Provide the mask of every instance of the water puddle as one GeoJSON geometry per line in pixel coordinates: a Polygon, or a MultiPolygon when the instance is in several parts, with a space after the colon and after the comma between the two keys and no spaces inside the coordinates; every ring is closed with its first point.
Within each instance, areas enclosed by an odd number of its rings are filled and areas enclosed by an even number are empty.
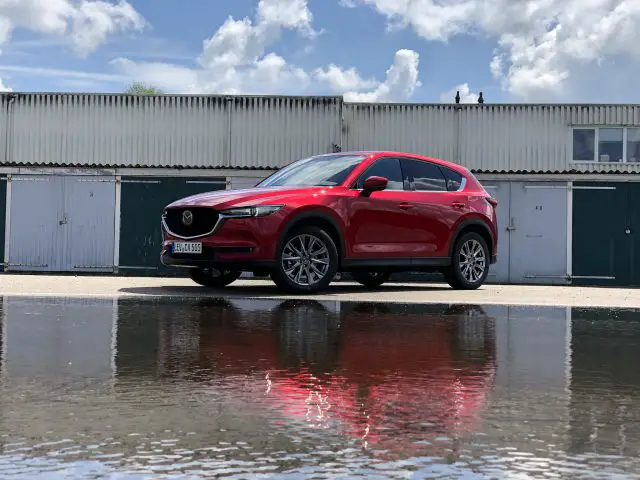
{"type": "Polygon", "coordinates": [[[633,478],[640,473],[640,332],[640,312],[596,309],[382,304],[261,300],[169,300],[21,298],[5,297],[0,304],[0,477],[5,478],[263,478],[340,478],[358,476],[369,478],[565,478],[584,475],[590,478],[633,478]]]}

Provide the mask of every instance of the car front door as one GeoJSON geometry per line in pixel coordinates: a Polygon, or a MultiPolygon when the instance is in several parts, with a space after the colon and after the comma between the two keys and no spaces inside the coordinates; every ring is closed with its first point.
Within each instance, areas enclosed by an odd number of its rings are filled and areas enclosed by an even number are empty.
{"type": "Polygon", "coordinates": [[[348,198],[348,212],[347,241],[350,246],[349,258],[362,260],[376,260],[409,257],[413,255],[412,249],[415,243],[416,216],[408,204],[404,178],[398,158],[383,157],[377,160],[364,171],[353,186],[352,196],[348,198]],[[389,180],[386,190],[374,192],[367,196],[362,195],[362,187],[365,179],[372,176],[380,176],[389,180]]]}
{"type": "Polygon", "coordinates": [[[448,257],[448,248],[452,230],[457,222],[464,213],[464,194],[454,191],[461,187],[462,177],[452,170],[424,160],[401,158],[401,164],[402,170],[410,185],[410,192],[406,192],[406,198],[417,218],[414,222],[416,226],[415,239],[421,247],[418,256],[427,257],[443,258],[448,257]]]}

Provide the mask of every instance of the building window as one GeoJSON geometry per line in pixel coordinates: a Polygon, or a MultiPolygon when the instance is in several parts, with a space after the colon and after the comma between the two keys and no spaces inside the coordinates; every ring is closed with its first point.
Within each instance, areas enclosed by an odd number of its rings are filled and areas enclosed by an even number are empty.
{"type": "Polygon", "coordinates": [[[640,128],[627,128],[626,157],[626,161],[633,163],[640,163],[640,128]]]}
{"type": "Polygon", "coordinates": [[[576,161],[594,161],[595,155],[595,129],[574,129],[573,134],[573,159],[576,161]]]}
{"type": "Polygon", "coordinates": [[[573,162],[598,162],[607,163],[640,162],[640,128],[606,127],[581,128],[573,128],[573,162]]]}

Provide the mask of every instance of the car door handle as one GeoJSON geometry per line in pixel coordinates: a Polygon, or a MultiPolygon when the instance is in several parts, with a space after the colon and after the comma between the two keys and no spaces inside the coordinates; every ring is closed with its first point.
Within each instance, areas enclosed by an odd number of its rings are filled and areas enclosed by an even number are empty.
{"type": "Polygon", "coordinates": [[[408,203],[401,203],[399,206],[400,208],[404,210],[407,210],[413,207],[408,203]]]}
{"type": "Polygon", "coordinates": [[[453,208],[460,209],[465,208],[466,206],[464,203],[460,202],[453,202],[452,205],[453,208]]]}

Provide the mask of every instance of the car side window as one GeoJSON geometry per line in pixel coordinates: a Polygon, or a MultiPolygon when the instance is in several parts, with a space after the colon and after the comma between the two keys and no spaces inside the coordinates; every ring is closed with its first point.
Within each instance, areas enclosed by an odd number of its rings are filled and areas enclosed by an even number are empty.
{"type": "Polygon", "coordinates": [[[464,177],[459,173],[446,167],[441,166],[440,169],[443,173],[446,179],[447,191],[459,191],[463,187],[464,181],[464,177]]]}
{"type": "Polygon", "coordinates": [[[365,170],[358,180],[356,186],[357,188],[362,189],[365,179],[372,176],[378,176],[387,178],[388,182],[387,190],[403,190],[403,182],[402,171],[400,165],[400,161],[396,158],[382,158],[377,160],[365,170]]]}
{"type": "Polygon", "coordinates": [[[402,159],[402,170],[410,183],[412,191],[447,191],[447,182],[442,172],[438,166],[432,163],[426,161],[409,159],[402,159]]]}

